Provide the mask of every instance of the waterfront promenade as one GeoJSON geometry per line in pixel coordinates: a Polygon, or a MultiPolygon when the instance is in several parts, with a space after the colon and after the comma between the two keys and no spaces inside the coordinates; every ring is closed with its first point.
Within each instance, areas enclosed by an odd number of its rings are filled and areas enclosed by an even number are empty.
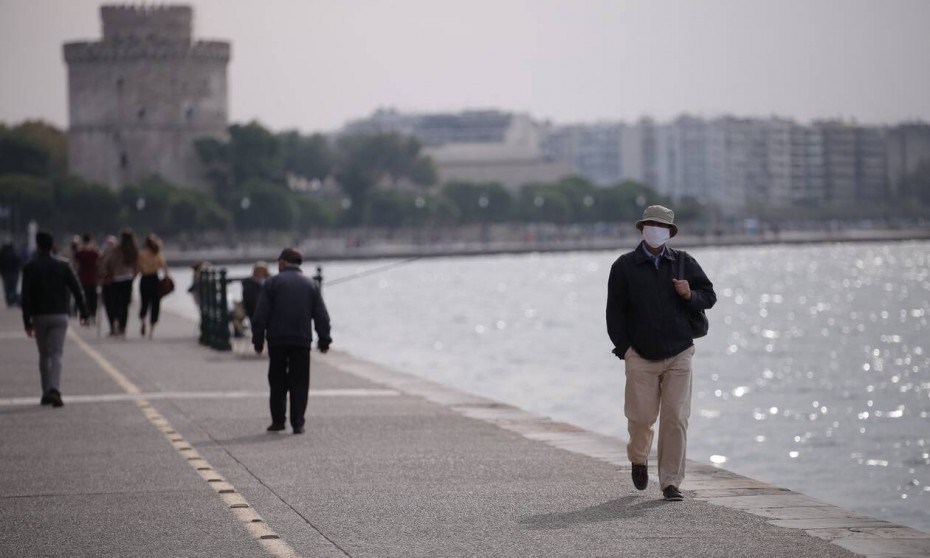
{"type": "Polygon", "coordinates": [[[40,407],[35,342],[24,335],[18,311],[1,309],[0,324],[0,556],[762,556],[930,556],[930,535],[870,518],[710,466],[690,464],[684,502],[665,503],[655,483],[654,459],[650,468],[653,481],[644,493],[633,488],[622,442],[453,390],[334,351],[327,355],[313,354],[311,392],[306,435],[268,434],[266,362],[244,349],[220,354],[196,345],[196,324],[166,312],[152,342],[132,333],[123,341],[98,336],[97,329],[72,327],[65,349],[64,408],[40,407]]]}

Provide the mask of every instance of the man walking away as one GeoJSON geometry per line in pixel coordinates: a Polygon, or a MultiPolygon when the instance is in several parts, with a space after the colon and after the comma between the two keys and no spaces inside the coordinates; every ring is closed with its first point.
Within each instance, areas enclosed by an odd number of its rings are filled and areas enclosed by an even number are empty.
{"type": "Polygon", "coordinates": [[[40,357],[39,364],[43,394],[40,403],[57,407],[63,406],[60,389],[63,347],[68,325],[69,305],[69,290],[77,303],[81,325],[87,325],[88,313],[79,282],[67,260],[52,254],[53,240],[51,234],[43,231],[36,234],[37,253],[23,269],[22,308],[23,321],[27,335],[36,339],[40,357]]]}
{"type": "Polygon", "coordinates": [[[326,353],[331,343],[329,316],[320,292],[315,282],[301,272],[302,254],[294,248],[284,249],[278,259],[279,274],[264,282],[252,323],[253,336],[252,341],[256,353],[261,354],[266,338],[268,343],[269,361],[270,409],[273,423],[267,429],[270,433],[285,430],[287,398],[290,393],[290,420],[294,434],[303,434],[310,379],[310,351],[312,347],[311,323],[317,334],[320,353],[326,353]]]}
{"type": "Polygon", "coordinates": [[[629,441],[627,449],[632,466],[632,480],[637,489],[644,490],[648,483],[647,460],[652,447],[655,421],[659,417],[658,470],[660,487],[666,500],[679,501],[683,498],[679,488],[685,475],[687,431],[690,414],[692,383],[693,334],[689,325],[689,314],[710,308],[717,302],[713,285],[696,261],[689,255],[666,246],[667,241],[678,233],[673,211],[662,206],[648,206],[635,226],[642,231],[643,240],[634,250],[619,257],[612,266],[609,277],[606,313],[607,330],[614,347],[614,354],[626,361],[625,414],[628,420],[629,441]]]}

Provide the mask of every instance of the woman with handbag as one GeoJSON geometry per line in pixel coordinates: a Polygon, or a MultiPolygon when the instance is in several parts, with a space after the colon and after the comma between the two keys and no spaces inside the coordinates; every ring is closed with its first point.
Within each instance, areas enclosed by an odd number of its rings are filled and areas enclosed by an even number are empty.
{"type": "Polygon", "coordinates": [[[139,286],[141,302],[141,306],[139,315],[141,323],[141,334],[144,338],[147,332],[150,339],[153,335],[159,316],[160,302],[162,295],[162,281],[159,277],[159,271],[164,270],[165,279],[172,283],[162,247],[162,242],[155,234],[148,234],[145,239],[143,248],[139,252],[138,266],[141,277],[139,286]],[[151,311],[148,329],[146,323],[146,315],[151,311]]]}

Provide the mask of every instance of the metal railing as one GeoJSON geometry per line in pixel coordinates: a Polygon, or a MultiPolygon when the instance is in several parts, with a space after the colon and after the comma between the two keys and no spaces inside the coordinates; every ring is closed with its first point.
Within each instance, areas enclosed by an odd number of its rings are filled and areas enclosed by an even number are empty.
{"type": "MultiPolygon", "coordinates": [[[[216,350],[225,351],[232,350],[230,326],[231,326],[231,316],[227,293],[227,288],[230,282],[239,280],[243,278],[229,278],[227,269],[223,267],[208,267],[200,270],[196,280],[199,297],[200,314],[201,318],[199,343],[216,350]]],[[[316,267],[316,274],[312,277],[318,288],[322,289],[323,278],[321,265],[316,267]]]]}

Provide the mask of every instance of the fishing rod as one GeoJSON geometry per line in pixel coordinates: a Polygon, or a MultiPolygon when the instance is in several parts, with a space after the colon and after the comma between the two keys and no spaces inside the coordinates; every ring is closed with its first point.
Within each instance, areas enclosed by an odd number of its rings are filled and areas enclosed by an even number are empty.
{"type": "Polygon", "coordinates": [[[381,266],[346,276],[326,281],[326,287],[331,286],[379,273],[417,261],[423,257],[421,256],[416,256],[381,266]]]}

